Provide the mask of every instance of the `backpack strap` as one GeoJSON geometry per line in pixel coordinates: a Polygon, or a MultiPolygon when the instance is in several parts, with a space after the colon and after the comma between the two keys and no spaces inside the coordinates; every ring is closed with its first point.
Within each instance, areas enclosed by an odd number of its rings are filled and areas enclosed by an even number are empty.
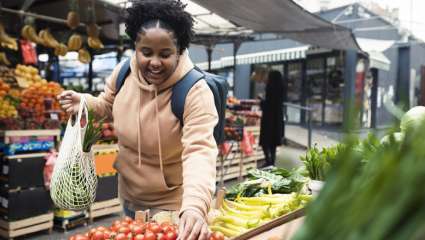
{"type": "Polygon", "coordinates": [[[124,61],[118,74],[115,86],[115,95],[117,95],[123,85],[125,81],[125,80],[130,73],[130,58],[124,61]]]}
{"type": "Polygon", "coordinates": [[[171,104],[172,111],[177,118],[179,119],[181,126],[183,126],[183,119],[185,100],[187,95],[189,91],[196,82],[205,77],[203,73],[194,68],[194,69],[190,70],[181,80],[174,85],[172,89],[171,104]]]}

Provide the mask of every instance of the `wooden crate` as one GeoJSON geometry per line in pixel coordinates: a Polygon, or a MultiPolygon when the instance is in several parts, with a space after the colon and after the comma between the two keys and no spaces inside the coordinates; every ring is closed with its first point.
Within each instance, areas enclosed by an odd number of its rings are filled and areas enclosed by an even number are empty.
{"type": "Polygon", "coordinates": [[[66,231],[75,228],[79,226],[87,226],[88,221],[88,217],[89,215],[87,211],[84,211],[79,214],[77,214],[74,216],[63,218],[59,218],[57,216],[54,220],[54,227],[61,230],[66,231]]]}
{"type": "Polygon", "coordinates": [[[93,219],[99,217],[108,215],[116,213],[122,212],[122,207],[120,202],[118,198],[114,198],[116,199],[107,200],[107,201],[96,202],[90,207],[89,212],[89,221],[93,223],[93,219]]]}
{"type": "Polygon", "coordinates": [[[49,213],[25,219],[11,222],[7,222],[3,220],[0,220],[0,236],[6,239],[12,239],[16,237],[45,230],[47,230],[50,234],[53,226],[53,213],[49,213]]]}

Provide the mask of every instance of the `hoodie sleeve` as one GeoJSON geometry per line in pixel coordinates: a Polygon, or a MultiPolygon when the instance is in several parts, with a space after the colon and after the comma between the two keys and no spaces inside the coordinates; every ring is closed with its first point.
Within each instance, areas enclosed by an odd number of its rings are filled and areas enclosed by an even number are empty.
{"type": "Polygon", "coordinates": [[[189,209],[197,211],[206,217],[211,204],[216,182],[216,161],[218,153],[217,145],[213,135],[213,130],[218,121],[218,116],[214,101],[214,97],[206,82],[202,80],[193,86],[186,97],[183,121],[184,121],[182,142],[183,146],[182,160],[183,162],[183,196],[180,214],[184,211],[189,209]]]}
{"type": "Polygon", "coordinates": [[[83,94],[87,102],[89,109],[93,110],[98,117],[102,117],[106,116],[108,120],[112,120],[112,108],[115,97],[115,89],[116,79],[118,75],[119,71],[121,67],[121,63],[114,68],[114,69],[110,76],[107,78],[103,92],[101,92],[99,96],[95,97],[90,94],[83,94]]]}

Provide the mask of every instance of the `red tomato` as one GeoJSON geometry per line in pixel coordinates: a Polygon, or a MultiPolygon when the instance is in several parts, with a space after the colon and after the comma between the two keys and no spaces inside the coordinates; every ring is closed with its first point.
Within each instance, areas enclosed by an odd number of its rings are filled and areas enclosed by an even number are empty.
{"type": "Polygon", "coordinates": [[[219,232],[216,232],[212,233],[212,234],[209,240],[224,240],[224,236],[223,233],[219,232]]]}
{"type": "Polygon", "coordinates": [[[89,230],[89,237],[93,236],[93,234],[97,231],[96,228],[93,228],[89,230]]]}
{"type": "Polygon", "coordinates": [[[121,223],[121,221],[117,220],[116,219],[113,223],[113,225],[120,225],[121,223]]]}
{"type": "Polygon", "coordinates": [[[104,238],[105,239],[110,239],[112,235],[110,231],[107,230],[103,232],[104,238]]]}
{"type": "Polygon", "coordinates": [[[104,233],[100,231],[96,231],[91,237],[91,240],[104,240],[104,233]]]}
{"type": "Polygon", "coordinates": [[[97,226],[97,231],[99,231],[103,232],[107,230],[107,228],[103,226],[99,226],[98,228],[97,226]]]}
{"type": "Polygon", "coordinates": [[[150,231],[146,231],[144,236],[145,238],[145,240],[155,240],[157,239],[155,234],[154,233],[150,231]]]}
{"type": "Polygon", "coordinates": [[[176,231],[175,227],[174,227],[170,225],[162,226],[161,224],[162,232],[166,233],[169,232],[174,232],[176,231]]]}
{"type": "Polygon", "coordinates": [[[71,236],[71,238],[70,236],[68,240],[75,240],[76,237],[75,236],[71,236]]]}
{"type": "Polygon", "coordinates": [[[83,235],[79,234],[78,233],[75,237],[75,240],[89,240],[89,238],[83,235]]]}
{"type": "Polygon", "coordinates": [[[140,226],[136,225],[135,225],[132,230],[132,233],[136,235],[139,234],[143,234],[144,232],[144,228],[140,226]]]}
{"type": "Polygon", "coordinates": [[[126,234],[130,233],[130,228],[123,226],[122,226],[118,229],[118,233],[122,233],[126,234]]]}
{"type": "Polygon", "coordinates": [[[127,234],[122,233],[118,233],[115,238],[115,240],[127,240],[128,239],[126,235],[127,234]]]}
{"type": "Polygon", "coordinates": [[[166,236],[165,240],[175,240],[177,239],[177,235],[176,232],[171,231],[169,232],[168,232],[164,235],[166,236]]]}
{"type": "Polygon", "coordinates": [[[138,234],[134,236],[133,239],[134,240],[145,240],[145,238],[143,234],[138,234]]]}
{"type": "Polygon", "coordinates": [[[130,217],[126,216],[123,221],[127,222],[129,224],[133,222],[133,219],[130,217]]]}
{"type": "Polygon", "coordinates": [[[148,229],[152,232],[156,234],[160,233],[162,231],[161,227],[157,224],[156,223],[152,223],[152,225],[151,223],[149,227],[148,225],[148,229]]]}

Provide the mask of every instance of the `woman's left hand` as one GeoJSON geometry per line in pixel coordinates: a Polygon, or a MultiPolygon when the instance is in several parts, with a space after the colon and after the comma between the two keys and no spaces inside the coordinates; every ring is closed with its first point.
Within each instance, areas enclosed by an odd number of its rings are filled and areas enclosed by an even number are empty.
{"type": "Polygon", "coordinates": [[[208,227],[208,225],[206,221],[201,214],[194,210],[187,210],[185,211],[184,211],[180,218],[179,225],[179,240],[208,240],[208,238],[210,234],[208,227]]]}

